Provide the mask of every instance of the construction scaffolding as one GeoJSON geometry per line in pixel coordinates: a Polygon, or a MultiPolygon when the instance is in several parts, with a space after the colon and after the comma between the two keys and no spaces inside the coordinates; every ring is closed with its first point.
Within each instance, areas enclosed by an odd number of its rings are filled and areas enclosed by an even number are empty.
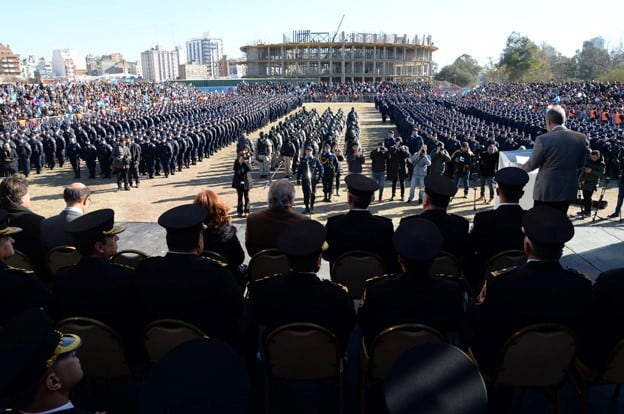
{"type": "Polygon", "coordinates": [[[431,36],[416,36],[409,38],[405,35],[388,34],[354,33],[346,34],[342,32],[333,36],[327,32],[312,32],[308,30],[299,30],[283,36],[283,43],[273,44],[259,44],[243,46],[241,50],[246,54],[247,76],[255,78],[315,78],[321,81],[333,82],[358,81],[393,81],[405,83],[427,80],[431,80],[431,71],[432,53],[439,48],[432,43],[431,36]]]}

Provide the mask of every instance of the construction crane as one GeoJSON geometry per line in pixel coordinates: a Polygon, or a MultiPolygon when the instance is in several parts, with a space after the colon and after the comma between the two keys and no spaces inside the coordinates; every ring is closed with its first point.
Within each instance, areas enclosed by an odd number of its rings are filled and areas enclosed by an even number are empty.
{"type": "Polygon", "coordinates": [[[334,42],[337,35],[340,29],[342,24],[345,17],[345,14],[343,14],[338,26],[333,36],[331,41],[332,43],[334,42]]]}

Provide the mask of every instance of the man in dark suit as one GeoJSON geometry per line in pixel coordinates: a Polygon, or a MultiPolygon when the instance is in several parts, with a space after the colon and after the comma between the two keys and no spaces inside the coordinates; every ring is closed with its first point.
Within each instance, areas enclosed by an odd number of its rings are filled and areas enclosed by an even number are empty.
{"type": "Polygon", "coordinates": [[[29,191],[29,184],[27,179],[22,173],[17,173],[3,179],[0,183],[0,208],[8,212],[10,225],[22,228],[22,232],[16,234],[14,237],[15,242],[14,247],[27,256],[35,272],[43,278],[47,277],[47,271],[40,239],[40,224],[44,217],[34,213],[30,209],[31,202],[29,191]]]}
{"type": "Polygon", "coordinates": [[[338,257],[347,252],[355,250],[364,250],[378,254],[384,261],[387,271],[398,271],[397,256],[392,244],[392,235],[394,231],[392,221],[388,218],[371,214],[368,208],[378,187],[374,180],[360,174],[351,174],[344,177],[348,192],[347,201],[349,209],[348,213],[329,217],[326,224],[328,248],[323,253],[323,258],[332,264],[338,257]]]}
{"type": "Polygon", "coordinates": [[[248,254],[252,257],[257,253],[263,250],[276,247],[275,243],[278,236],[286,226],[298,221],[309,220],[308,217],[293,210],[295,195],[295,187],[291,182],[285,179],[281,179],[272,182],[268,194],[268,208],[252,213],[247,216],[245,240],[245,244],[248,254]]]}
{"type": "Polygon", "coordinates": [[[112,326],[125,336],[131,331],[134,312],[133,279],[133,270],[125,266],[114,264],[108,260],[117,252],[118,234],[124,231],[124,226],[114,226],[114,211],[110,209],[101,209],[81,216],[67,224],[66,229],[72,235],[73,244],[82,257],[76,265],[61,268],[54,278],[54,291],[61,305],[62,317],[81,316],[92,317],[112,326]]]}
{"type": "Polygon", "coordinates": [[[90,195],[90,189],[82,183],[73,183],[64,189],[63,196],[66,206],[60,214],[45,219],[41,222],[40,229],[40,236],[43,249],[45,253],[53,248],[59,246],[71,245],[73,240],[71,234],[67,232],[66,225],[70,222],[86,213],[91,202],[90,195]]]}
{"type": "Polygon", "coordinates": [[[425,193],[423,199],[423,214],[408,216],[401,219],[401,224],[406,221],[419,217],[429,220],[436,224],[442,235],[444,241],[442,250],[453,254],[458,260],[461,265],[464,261],[469,250],[468,234],[469,224],[467,220],[460,216],[446,213],[451,198],[457,193],[457,188],[451,179],[445,176],[434,174],[425,177],[425,193]]]}
{"type": "Polygon", "coordinates": [[[0,326],[5,326],[9,319],[32,307],[44,308],[53,319],[57,316],[57,301],[37,276],[32,272],[10,267],[5,264],[5,260],[14,254],[12,235],[19,233],[22,228],[8,226],[8,213],[4,210],[0,210],[0,326]]]}
{"type": "Polygon", "coordinates": [[[316,274],[320,268],[321,256],[327,233],[323,226],[315,221],[307,220],[290,224],[278,237],[276,243],[278,248],[287,255],[291,271],[286,274],[270,276],[256,281],[250,291],[252,311],[257,322],[266,328],[265,332],[268,333],[280,326],[295,322],[306,322],[320,325],[335,333],[344,350],[355,321],[355,313],[352,300],[344,287],[328,280],[321,280],[316,274]]]}
{"type": "Polygon", "coordinates": [[[566,119],[565,110],[559,105],[554,105],[547,110],[546,117],[546,128],[548,132],[537,137],[533,151],[529,159],[522,167],[525,171],[529,172],[539,168],[535,183],[533,196],[536,205],[544,204],[558,209],[566,214],[571,201],[576,199],[578,188],[578,172],[584,165],[590,150],[589,141],[586,135],[569,130],[564,126],[566,119]]]}
{"type": "Polygon", "coordinates": [[[167,230],[167,243],[169,251],[164,257],[154,257],[142,261],[136,269],[136,282],[141,321],[141,325],[158,319],[169,318],[180,319],[196,325],[208,336],[223,340],[233,345],[238,345],[242,329],[243,299],[234,277],[225,264],[201,256],[204,249],[202,230],[202,223],[208,213],[204,207],[196,205],[182,205],[166,211],[158,218],[158,224],[167,230]]]}
{"type": "Polygon", "coordinates": [[[559,262],[565,242],[569,241],[574,235],[574,228],[567,216],[560,211],[548,206],[537,206],[525,212],[522,223],[526,236],[524,242],[524,250],[528,258],[527,263],[521,266],[505,269],[489,276],[477,301],[477,305],[470,309],[469,320],[474,335],[470,345],[481,368],[487,373],[492,373],[503,344],[513,332],[532,324],[548,322],[563,324],[579,334],[588,313],[592,295],[591,280],[586,276],[574,270],[563,268],[559,262]]]}
{"type": "Polygon", "coordinates": [[[0,409],[10,408],[17,412],[50,412],[68,414],[88,414],[88,412],[74,406],[69,398],[70,392],[82,379],[84,375],[79,358],[75,355],[82,343],[81,338],[73,334],[64,334],[52,328],[52,323],[42,309],[32,308],[13,319],[4,329],[0,330],[0,364],[4,373],[0,377],[0,409]],[[8,405],[2,404],[8,399],[8,405]]]}
{"type": "Polygon", "coordinates": [[[464,291],[460,284],[453,280],[448,280],[440,276],[431,276],[429,271],[434,259],[443,245],[442,235],[434,223],[425,219],[418,218],[402,223],[393,235],[393,244],[398,254],[398,260],[404,272],[369,279],[366,283],[366,287],[359,312],[359,319],[366,345],[369,350],[375,336],[385,329],[403,323],[415,323],[427,325],[444,332],[458,332],[462,324],[464,313],[464,291]]]}
{"type": "Polygon", "coordinates": [[[464,269],[464,274],[476,292],[480,292],[484,279],[484,267],[489,259],[501,252],[507,250],[523,250],[524,236],[522,229],[522,218],[525,210],[518,203],[524,193],[523,188],[529,180],[528,174],[522,169],[515,167],[505,167],[496,172],[495,179],[497,185],[496,192],[500,199],[500,204],[496,209],[475,214],[473,221],[473,227],[470,234],[471,254],[464,269]]]}

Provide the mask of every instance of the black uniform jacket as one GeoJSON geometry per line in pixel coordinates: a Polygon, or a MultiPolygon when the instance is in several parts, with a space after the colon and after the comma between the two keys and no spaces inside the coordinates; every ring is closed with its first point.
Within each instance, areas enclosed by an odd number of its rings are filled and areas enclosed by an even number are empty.
{"type": "Polygon", "coordinates": [[[0,261],[0,326],[5,325],[9,319],[32,307],[42,307],[47,311],[51,319],[56,318],[58,312],[56,300],[51,293],[34,273],[10,267],[0,261]]]}
{"type": "Polygon", "coordinates": [[[355,313],[352,300],[345,289],[341,286],[328,280],[321,280],[313,273],[302,273],[291,271],[286,274],[276,275],[261,279],[255,282],[250,292],[252,311],[258,324],[266,327],[267,334],[281,325],[297,322],[306,322],[320,325],[334,332],[342,345],[346,344],[355,322],[355,313]]]}
{"type": "Polygon", "coordinates": [[[54,291],[61,305],[63,318],[67,317],[80,316],[95,318],[107,324],[116,329],[124,336],[133,329],[133,319],[135,314],[133,289],[134,275],[133,269],[126,266],[114,264],[103,258],[82,257],[78,264],[60,269],[53,280],[54,284],[54,291]]]}
{"type": "Polygon", "coordinates": [[[386,270],[390,272],[398,270],[397,254],[393,247],[392,238],[394,231],[392,221],[388,218],[371,214],[369,210],[350,210],[348,213],[329,217],[326,224],[328,249],[323,252],[323,258],[332,263],[342,254],[353,250],[364,250],[379,254],[386,264],[386,270]]]}
{"type": "Polygon", "coordinates": [[[243,310],[242,303],[242,295],[233,276],[224,264],[192,254],[181,254],[168,252],[164,257],[154,257],[142,261],[136,271],[136,282],[138,294],[138,304],[143,324],[154,320],[168,318],[179,319],[197,325],[207,335],[234,344],[238,341],[241,327],[243,310]]]}
{"type": "Polygon", "coordinates": [[[542,323],[556,323],[566,325],[578,334],[586,320],[591,301],[592,291],[591,280],[586,276],[576,271],[562,268],[558,261],[529,261],[524,265],[496,272],[487,279],[485,295],[482,303],[473,307],[469,313],[469,320],[474,336],[471,346],[480,365],[487,372],[492,370],[504,343],[516,331],[531,324],[542,323]]]}
{"type": "Polygon", "coordinates": [[[430,276],[426,270],[418,274],[408,273],[401,273],[373,278],[368,280],[359,312],[359,321],[366,344],[369,348],[375,336],[383,330],[394,325],[408,323],[425,324],[444,333],[458,332],[462,325],[464,317],[464,290],[458,282],[442,276],[430,276]]]}
{"type": "Polygon", "coordinates": [[[401,223],[412,218],[423,218],[431,221],[436,224],[442,235],[443,239],[443,250],[453,254],[462,263],[467,256],[469,249],[469,222],[464,218],[460,216],[452,214],[448,214],[445,210],[427,210],[419,215],[408,216],[401,219],[401,223]]]}

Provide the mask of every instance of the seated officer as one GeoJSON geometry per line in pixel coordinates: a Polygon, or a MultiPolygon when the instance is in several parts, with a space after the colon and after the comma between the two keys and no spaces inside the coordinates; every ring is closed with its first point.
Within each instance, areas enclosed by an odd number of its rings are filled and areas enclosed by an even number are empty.
{"type": "Polygon", "coordinates": [[[322,251],[325,244],[326,232],[323,226],[315,221],[307,220],[290,224],[277,238],[277,246],[288,258],[290,270],[287,274],[275,275],[260,279],[254,283],[250,291],[250,299],[253,313],[257,322],[266,328],[266,334],[278,327],[292,322],[306,322],[320,325],[335,333],[343,349],[353,328],[355,316],[352,300],[344,287],[328,280],[321,280],[316,274],[320,268],[322,251]]]}
{"type": "Polygon", "coordinates": [[[42,307],[46,309],[52,318],[57,316],[57,307],[56,300],[34,272],[10,267],[4,262],[14,254],[13,244],[14,240],[11,235],[20,232],[22,228],[8,226],[8,213],[4,210],[0,210],[0,326],[5,325],[10,318],[32,307],[42,307]]]}
{"type": "Polygon", "coordinates": [[[130,320],[134,313],[133,308],[134,298],[132,294],[133,270],[128,267],[111,263],[109,260],[117,251],[118,234],[125,230],[123,226],[114,226],[114,211],[110,209],[102,209],[83,215],[68,223],[66,229],[72,236],[74,246],[82,257],[76,265],[66,267],[59,270],[54,278],[54,291],[61,305],[62,317],[83,316],[97,319],[118,330],[124,336],[132,327],[130,320]]]}
{"type": "Polygon", "coordinates": [[[486,281],[477,303],[470,311],[469,318],[474,337],[470,345],[481,368],[487,373],[492,373],[500,351],[504,343],[512,333],[528,325],[547,322],[562,324],[579,333],[590,306],[592,293],[591,280],[586,276],[574,270],[563,268],[559,262],[565,242],[569,241],[574,235],[574,227],[566,215],[552,207],[538,206],[525,212],[522,222],[525,234],[524,250],[528,258],[527,264],[506,269],[491,274],[486,281]]]}
{"type": "Polygon", "coordinates": [[[468,252],[468,238],[469,222],[464,218],[460,216],[447,213],[447,209],[451,199],[457,191],[457,188],[451,179],[445,176],[429,174],[425,178],[425,193],[423,199],[423,214],[408,216],[401,219],[401,223],[419,217],[433,222],[441,232],[443,240],[443,250],[452,254],[457,258],[460,263],[463,263],[468,252]]]}
{"type": "Polygon", "coordinates": [[[233,345],[238,345],[241,333],[243,309],[242,295],[233,275],[228,270],[227,265],[201,256],[204,249],[203,240],[203,222],[207,214],[207,209],[197,205],[183,205],[168,210],[159,217],[158,224],[167,230],[166,239],[169,252],[163,257],[154,257],[141,261],[136,270],[136,284],[138,292],[138,302],[142,326],[157,319],[172,318],[189,322],[197,326],[208,336],[223,340],[233,345]]]}
{"type": "Polygon", "coordinates": [[[378,187],[374,180],[360,174],[350,174],[345,177],[345,182],[347,186],[347,202],[349,210],[346,214],[341,214],[329,217],[326,224],[328,248],[323,253],[323,258],[332,264],[340,255],[353,250],[364,250],[378,254],[384,261],[387,270],[392,271],[399,270],[396,253],[392,245],[392,235],[394,231],[392,221],[388,218],[372,214],[368,209],[369,204],[373,200],[374,194],[378,187]]]}
{"type": "Polygon", "coordinates": [[[624,302],[622,298],[624,294],[624,268],[616,268],[600,273],[593,286],[593,293],[591,310],[582,340],[582,345],[579,357],[585,364],[594,369],[602,369],[610,352],[617,343],[624,338],[624,302]]]}
{"type": "Polygon", "coordinates": [[[393,235],[393,244],[398,253],[398,260],[404,272],[369,279],[366,283],[366,288],[358,315],[365,342],[369,350],[375,336],[386,328],[403,323],[415,323],[427,325],[444,332],[458,332],[462,324],[464,312],[464,290],[458,282],[439,276],[431,276],[429,271],[434,259],[439,252],[443,244],[442,236],[436,226],[428,220],[418,218],[402,223],[393,235]]]}
{"type": "Polygon", "coordinates": [[[40,413],[44,412],[86,414],[87,412],[75,407],[69,399],[69,393],[84,376],[76,351],[81,345],[81,338],[72,334],[64,334],[52,329],[51,322],[42,309],[32,308],[13,319],[0,332],[0,364],[2,371],[0,378],[0,400],[8,399],[8,403],[0,408],[12,408],[21,412],[40,413]]]}
{"type": "Polygon", "coordinates": [[[484,279],[484,268],[488,260],[497,254],[506,250],[523,250],[524,233],[522,231],[522,218],[525,210],[520,206],[519,201],[524,193],[523,188],[529,180],[529,176],[523,169],[515,167],[506,167],[497,171],[495,178],[497,185],[496,192],[500,199],[500,203],[496,209],[475,214],[473,221],[473,226],[470,238],[472,253],[466,265],[470,265],[470,269],[464,268],[464,273],[476,292],[480,292],[484,279]]]}

